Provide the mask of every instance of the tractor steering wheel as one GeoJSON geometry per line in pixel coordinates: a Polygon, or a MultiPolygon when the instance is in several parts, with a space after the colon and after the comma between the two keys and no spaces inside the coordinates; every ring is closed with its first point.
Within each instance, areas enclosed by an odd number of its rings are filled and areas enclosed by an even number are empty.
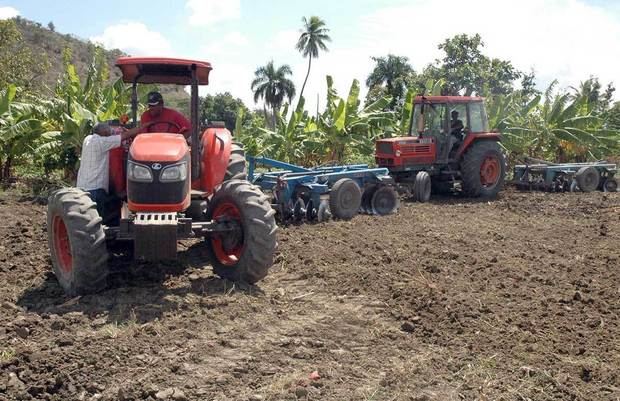
{"type": "Polygon", "coordinates": [[[165,132],[170,132],[169,129],[172,128],[176,128],[177,131],[174,133],[179,133],[181,130],[181,126],[175,122],[173,121],[163,120],[165,121],[159,121],[155,122],[146,129],[146,132],[161,132],[159,129],[156,131],[152,128],[161,124],[167,124],[167,127],[165,132]]]}

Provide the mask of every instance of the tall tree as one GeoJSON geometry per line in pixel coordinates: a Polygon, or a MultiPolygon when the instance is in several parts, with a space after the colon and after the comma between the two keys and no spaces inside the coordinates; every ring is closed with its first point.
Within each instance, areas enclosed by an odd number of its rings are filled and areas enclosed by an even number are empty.
{"type": "Polygon", "coordinates": [[[272,118],[272,128],[275,128],[275,118],[277,111],[282,105],[285,98],[289,98],[289,103],[296,93],[294,83],[288,77],[292,75],[292,71],[289,65],[283,65],[277,68],[274,66],[274,62],[270,61],[266,66],[262,66],[256,69],[255,74],[255,78],[250,85],[254,93],[254,101],[258,102],[259,99],[263,99],[268,106],[272,108],[273,113],[272,118]]]}
{"type": "Polygon", "coordinates": [[[457,95],[462,94],[468,96],[473,94],[486,95],[509,94],[513,89],[513,81],[522,77],[522,73],[513,67],[511,62],[494,58],[489,58],[481,52],[484,44],[479,33],[472,36],[460,34],[446,40],[437,47],[446,53],[442,60],[436,60],[435,65],[430,65],[425,69],[424,74],[427,78],[440,79],[446,79],[443,95],[457,95]]]}
{"type": "Polygon", "coordinates": [[[236,123],[240,110],[243,110],[243,117],[241,123],[251,122],[252,116],[248,109],[244,104],[242,100],[238,98],[235,98],[228,92],[211,95],[207,95],[201,99],[201,121],[224,121],[227,129],[234,131],[236,123]]]}
{"type": "Polygon", "coordinates": [[[387,57],[372,57],[376,64],[373,70],[369,75],[366,81],[366,85],[372,92],[385,84],[386,94],[392,98],[389,109],[393,110],[405,94],[408,80],[415,73],[411,66],[407,57],[388,54],[387,57]]]}
{"type": "Polygon", "coordinates": [[[297,50],[301,52],[304,57],[308,57],[308,69],[300,94],[300,98],[302,97],[309,75],[311,67],[312,58],[318,58],[319,54],[319,50],[328,51],[328,49],[325,42],[330,42],[331,40],[330,36],[328,35],[329,29],[325,27],[325,22],[317,16],[311,16],[309,20],[303,16],[302,20],[304,27],[296,45],[297,50]]]}

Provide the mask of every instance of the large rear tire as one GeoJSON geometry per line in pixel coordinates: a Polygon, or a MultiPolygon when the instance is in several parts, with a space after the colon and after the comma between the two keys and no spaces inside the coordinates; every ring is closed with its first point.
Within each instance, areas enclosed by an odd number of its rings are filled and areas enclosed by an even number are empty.
{"type": "Polygon", "coordinates": [[[233,141],[232,145],[231,152],[228,165],[224,179],[226,181],[235,179],[240,180],[246,180],[247,176],[245,154],[242,144],[233,141]]]}
{"type": "Polygon", "coordinates": [[[83,295],[98,292],[106,288],[109,269],[107,263],[108,255],[102,221],[97,211],[96,206],[87,193],[77,188],[63,188],[53,193],[48,199],[47,223],[48,241],[54,273],[60,285],[69,296],[83,295]]]}
{"type": "Polygon", "coordinates": [[[480,141],[473,144],[465,154],[461,163],[461,170],[463,191],[466,196],[475,197],[493,198],[501,191],[504,185],[506,166],[505,159],[498,143],[494,141],[480,141]]]}
{"type": "Polygon", "coordinates": [[[240,281],[253,284],[265,277],[268,273],[268,269],[272,266],[276,245],[276,229],[275,212],[271,207],[269,200],[258,187],[242,180],[231,180],[224,182],[220,188],[216,191],[207,208],[207,220],[228,221],[238,229],[224,234],[211,236],[206,239],[208,253],[215,273],[221,277],[236,281],[240,281]]]}

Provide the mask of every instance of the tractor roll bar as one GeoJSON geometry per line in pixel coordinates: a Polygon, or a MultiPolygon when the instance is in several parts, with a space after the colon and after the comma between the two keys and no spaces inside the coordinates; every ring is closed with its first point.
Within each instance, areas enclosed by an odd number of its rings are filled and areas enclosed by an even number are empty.
{"type": "Polygon", "coordinates": [[[132,85],[131,102],[131,115],[133,123],[133,128],[137,127],[137,112],[138,106],[137,85],[137,80],[139,77],[138,75],[134,81],[132,85]]]}
{"type": "Polygon", "coordinates": [[[192,181],[198,179],[200,175],[199,148],[199,117],[198,113],[199,107],[198,83],[197,74],[197,68],[196,64],[192,64],[191,67],[191,175],[192,181]]]}

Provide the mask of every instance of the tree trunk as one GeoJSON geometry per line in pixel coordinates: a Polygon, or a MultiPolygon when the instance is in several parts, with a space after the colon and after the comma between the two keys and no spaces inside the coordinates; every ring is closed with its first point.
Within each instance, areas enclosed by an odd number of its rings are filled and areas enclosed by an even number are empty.
{"type": "Polygon", "coordinates": [[[267,105],[263,104],[263,108],[265,120],[265,125],[266,123],[269,128],[270,122],[270,121],[266,106],[267,105]]]}
{"type": "Polygon", "coordinates": [[[3,170],[3,164],[4,166],[2,159],[0,159],[0,182],[3,182],[4,181],[3,170]]]}
{"type": "Polygon", "coordinates": [[[299,97],[298,104],[300,99],[303,97],[303,93],[305,88],[311,67],[311,64],[312,56],[310,53],[309,57],[309,61],[307,73],[304,81],[302,87],[299,97]]]}
{"type": "Polygon", "coordinates": [[[273,111],[272,116],[272,130],[275,131],[276,129],[276,105],[274,105],[272,111],[273,111]]]}
{"type": "Polygon", "coordinates": [[[2,172],[2,180],[7,182],[10,180],[11,176],[11,170],[13,158],[12,156],[8,156],[4,164],[2,172]]]}

